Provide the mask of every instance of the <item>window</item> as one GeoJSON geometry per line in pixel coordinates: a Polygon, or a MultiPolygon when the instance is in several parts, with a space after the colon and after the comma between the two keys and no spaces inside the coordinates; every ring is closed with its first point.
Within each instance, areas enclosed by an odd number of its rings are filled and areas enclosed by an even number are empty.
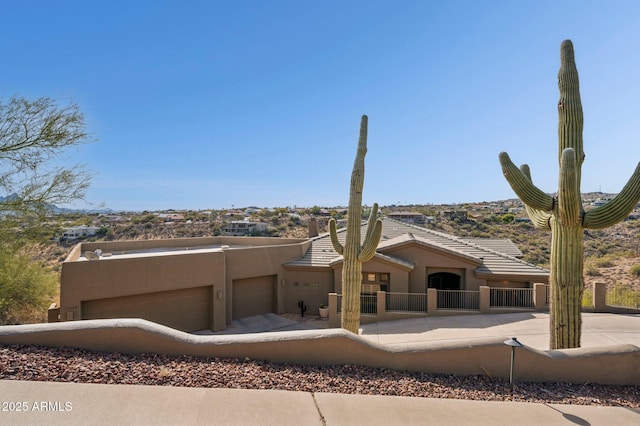
{"type": "Polygon", "coordinates": [[[362,286],[361,290],[362,294],[374,294],[378,291],[389,291],[390,273],[375,273],[363,272],[362,286]]]}

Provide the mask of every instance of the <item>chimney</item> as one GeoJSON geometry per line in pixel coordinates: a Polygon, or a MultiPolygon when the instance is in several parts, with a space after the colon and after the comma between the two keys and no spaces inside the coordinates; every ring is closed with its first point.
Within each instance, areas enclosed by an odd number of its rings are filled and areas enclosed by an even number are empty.
{"type": "Polygon", "coordinates": [[[318,227],[317,218],[313,217],[309,219],[308,228],[308,237],[311,238],[318,236],[318,227]]]}

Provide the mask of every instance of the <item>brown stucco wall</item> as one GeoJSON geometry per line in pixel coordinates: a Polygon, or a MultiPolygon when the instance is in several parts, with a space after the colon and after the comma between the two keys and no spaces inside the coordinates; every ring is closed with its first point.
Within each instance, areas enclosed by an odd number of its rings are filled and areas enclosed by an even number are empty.
{"type": "MultiPolygon", "coordinates": [[[[404,293],[409,292],[409,271],[405,268],[400,267],[388,262],[383,261],[374,257],[373,259],[367,262],[362,265],[362,273],[390,273],[389,292],[395,292],[404,293]]],[[[342,262],[335,265],[334,270],[335,292],[342,293],[342,270],[343,264],[342,262]]]]}
{"type": "Polygon", "coordinates": [[[68,319],[78,320],[82,318],[82,302],[86,301],[161,292],[166,291],[211,286],[213,296],[213,308],[212,329],[224,329],[225,307],[224,300],[217,297],[218,291],[225,291],[225,264],[223,252],[200,253],[190,253],[186,251],[164,256],[125,258],[104,258],[98,261],[64,262],[62,266],[60,298],[60,318],[63,322],[68,319]]]}
{"type": "Polygon", "coordinates": [[[276,305],[279,313],[289,312],[297,312],[293,307],[286,303],[285,294],[286,289],[280,285],[284,277],[285,269],[281,266],[285,263],[303,256],[309,243],[305,241],[304,243],[236,249],[225,250],[226,258],[226,286],[228,297],[226,301],[227,309],[226,320],[229,325],[232,321],[233,280],[272,275],[276,277],[276,305]],[[283,312],[278,310],[283,307],[283,312]]]}
{"type": "Polygon", "coordinates": [[[320,304],[328,305],[328,294],[334,291],[333,270],[328,268],[316,269],[294,270],[285,270],[281,279],[278,283],[279,291],[282,296],[279,313],[301,313],[297,305],[299,301],[303,301],[307,308],[306,315],[318,315],[318,309],[320,304]]]}
{"type": "Polygon", "coordinates": [[[463,276],[461,278],[462,289],[478,291],[480,285],[485,285],[485,281],[475,278],[474,271],[478,265],[468,261],[421,246],[415,245],[406,245],[394,250],[385,251],[385,254],[398,257],[413,262],[415,266],[409,275],[409,292],[422,293],[426,292],[427,275],[438,272],[452,272],[463,276]]]}
{"type": "MultiPolygon", "coordinates": [[[[60,300],[60,321],[82,319],[82,302],[103,299],[207,286],[212,288],[213,301],[212,328],[215,332],[224,329],[232,320],[233,280],[272,275],[280,282],[283,273],[282,264],[302,256],[309,244],[308,240],[255,237],[214,237],[148,241],[138,241],[83,243],[76,246],[62,266],[60,300]],[[128,257],[113,256],[94,261],[78,261],[82,252],[100,249],[105,253],[124,253],[153,248],[182,248],[186,249],[146,256],[128,257]],[[211,245],[230,245],[228,249],[204,252],[196,252],[188,250],[211,245]]],[[[276,295],[279,310],[281,305],[284,312],[296,312],[285,304],[283,291],[277,286],[276,295]]]]}
{"type": "MultiPolygon", "coordinates": [[[[409,344],[391,349],[374,343],[347,331],[335,329],[300,332],[285,332],[230,336],[197,336],[181,332],[143,320],[120,319],[0,327],[0,343],[51,346],[65,346],[97,351],[133,353],[159,353],[163,354],[255,359],[313,365],[357,364],[390,369],[461,375],[485,375],[508,378],[511,348],[505,345],[502,338],[467,339],[461,342],[409,344]]],[[[600,348],[542,351],[524,347],[517,349],[517,361],[514,373],[518,381],[590,383],[636,385],[640,382],[640,348],[627,344],[600,348]]]]}

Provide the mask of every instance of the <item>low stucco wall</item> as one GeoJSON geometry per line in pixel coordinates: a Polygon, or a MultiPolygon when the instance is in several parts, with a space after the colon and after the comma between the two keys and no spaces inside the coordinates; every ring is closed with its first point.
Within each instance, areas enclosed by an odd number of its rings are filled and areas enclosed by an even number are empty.
{"type": "MultiPolygon", "coordinates": [[[[508,378],[509,374],[511,348],[505,345],[502,338],[486,338],[466,341],[455,344],[432,343],[412,344],[401,347],[379,345],[341,329],[277,332],[254,334],[210,336],[192,335],[140,319],[114,319],[0,327],[0,344],[15,344],[81,348],[94,351],[132,353],[155,353],[229,358],[234,357],[246,357],[274,362],[317,365],[354,364],[393,369],[457,375],[485,375],[508,378]]],[[[591,383],[637,385],[640,381],[640,348],[632,344],[598,348],[544,351],[526,347],[517,349],[514,375],[518,381],[591,383]]]]}

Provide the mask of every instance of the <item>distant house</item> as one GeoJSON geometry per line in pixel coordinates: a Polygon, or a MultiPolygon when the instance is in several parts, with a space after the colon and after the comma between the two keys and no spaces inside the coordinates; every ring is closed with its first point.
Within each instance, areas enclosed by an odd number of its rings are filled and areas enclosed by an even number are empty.
{"type": "Polygon", "coordinates": [[[86,236],[91,236],[96,235],[100,228],[100,227],[82,225],[82,226],[71,227],[63,229],[62,234],[62,238],[70,240],[77,239],[86,236]]]}
{"type": "Polygon", "coordinates": [[[123,221],[123,219],[122,215],[116,214],[100,214],[98,217],[98,218],[103,219],[107,221],[114,222],[119,222],[123,221]]]}
{"type": "Polygon", "coordinates": [[[158,218],[163,219],[166,221],[184,221],[185,219],[184,215],[177,213],[160,213],[156,216],[158,216],[158,218]]]}
{"type": "Polygon", "coordinates": [[[465,210],[446,210],[441,212],[442,216],[447,219],[467,219],[467,211],[465,210]]]}
{"type": "Polygon", "coordinates": [[[402,222],[415,224],[422,225],[426,223],[426,218],[423,214],[415,212],[394,212],[387,214],[388,217],[402,222]]]}
{"type": "Polygon", "coordinates": [[[260,222],[240,221],[232,221],[223,225],[222,229],[225,234],[230,235],[237,236],[250,235],[253,233],[260,233],[266,231],[268,228],[268,224],[260,222]]]}

